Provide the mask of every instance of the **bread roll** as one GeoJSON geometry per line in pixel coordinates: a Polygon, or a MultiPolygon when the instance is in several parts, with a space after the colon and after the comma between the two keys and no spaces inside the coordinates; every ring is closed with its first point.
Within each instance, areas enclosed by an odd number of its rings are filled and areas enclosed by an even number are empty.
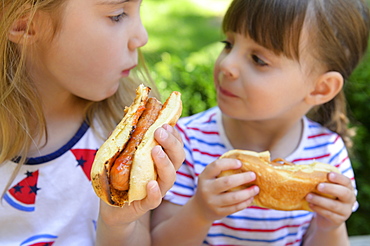
{"type": "Polygon", "coordinates": [[[158,144],[154,139],[154,134],[155,130],[164,124],[168,124],[174,126],[181,114],[182,110],[181,94],[173,91],[164,104],[156,120],[149,128],[135,151],[131,166],[129,182],[129,189],[125,191],[115,189],[110,182],[110,172],[116,158],[123,150],[130,138],[148,99],[150,88],[141,85],[137,88],[135,100],[131,105],[125,109],[125,115],[109,137],[97,151],[91,172],[92,185],[98,197],[99,197],[108,204],[114,206],[121,207],[136,200],[140,200],[146,197],[146,189],[147,183],[151,180],[156,180],[157,175],[151,153],[152,148],[158,144]]]}
{"type": "Polygon", "coordinates": [[[297,165],[290,163],[279,164],[279,163],[270,161],[270,153],[267,151],[258,153],[253,151],[241,150],[235,149],[224,154],[219,158],[226,158],[239,159],[242,163],[241,169],[223,171],[218,177],[221,177],[243,172],[251,171],[256,174],[256,180],[250,183],[236,187],[230,190],[238,190],[247,188],[253,185],[257,185],[261,191],[254,197],[253,204],[257,206],[271,209],[288,211],[295,210],[303,210],[312,211],[309,206],[305,198],[308,193],[313,193],[332,198],[326,194],[320,193],[317,189],[317,184],[324,182],[328,182],[328,172],[335,172],[339,173],[338,169],[331,165],[318,162],[314,162],[309,165],[297,165]]]}

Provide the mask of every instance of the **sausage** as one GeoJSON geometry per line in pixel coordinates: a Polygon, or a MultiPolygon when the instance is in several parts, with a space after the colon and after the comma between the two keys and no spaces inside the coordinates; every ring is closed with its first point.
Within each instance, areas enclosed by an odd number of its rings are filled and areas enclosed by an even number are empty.
{"type": "Polygon", "coordinates": [[[132,134],[130,139],[124,149],[119,155],[115,161],[111,169],[110,174],[110,182],[113,187],[118,190],[124,191],[129,189],[129,179],[131,166],[133,159],[134,153],[137,147],[141,142],[145,134],[148,129],[154,122],[157,118],[160,110],[162,109],[162,105],[157,99],[153,98],[149,98],[145,106],[145,109],[137,123],[135,128],[132,134]]]}

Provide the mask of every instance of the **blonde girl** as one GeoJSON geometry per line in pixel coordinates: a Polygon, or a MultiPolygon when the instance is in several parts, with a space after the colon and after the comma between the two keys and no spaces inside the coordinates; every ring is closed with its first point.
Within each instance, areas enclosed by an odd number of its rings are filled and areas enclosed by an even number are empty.
{"type": "Polygon", "coordinates": [[[184,164],[180,167],[175,184],[165,197],[165,201],[155,210],[152,222],[153,245],[299,245],[321,245],[332,246],[349,245],[345,222],[357,207],[354,176],[346,147],[350,147],[351,133],[347,127],[346,105],[343,94],[343,85],[359,62],[367,47],[369,31],[369,9],[363,0],[233,0],[223,20],[223,30],[225,34],[224,48],[216,61],[214,71],[214,82],[217,94],[218,106],[196,115],[181,119],[178,126],[184,141],[186,156],[184,164]],[[330,173],[328,177],[332,183],[320,183],[317,189],[338,198],[334,200],[310,193],[306,198],[314,212],[302,211],[279,211],[250,206],[254,196],[260,191],[256,185],[242,191],[226,192],[230,188],[253,181],[256,177],[252,171],[227,177],[216,178],[221,171],[241,167],[237,160],[216,160],[220,155],[233,148],[259,151],[269,150],[273,159],[280,157],[299,165],[309,164],[315,160],[337,166],[342,174],[330,173]]]}
{"type": "Polygon", "coordinates": [[[1,0],[0,13],[0,53],[1,59],[0,82],[0,116],[1,120],[0,149],[0,188],[2,192],[0,210],[1,231],[0,229],[0,245],[30,245],[44,243],[50,245],[150,245],[148,211],[158,206],[163,195],[173,183],[176,171],[183,159],[181,138],[168,124],[156,131],[156,138],[161,146],[156,146],[152,152],[159,175],[158,180],[148,183],[148,197],[120,210],[99,202],[91,187],[90,170],[94,154],[123,115],[123,109],[132,101],[139,78],[145,78],[144,68],[138,61],[138,49],[147,43],[147,33],[141,22],[140,15],[141,0],[1,0]]]}

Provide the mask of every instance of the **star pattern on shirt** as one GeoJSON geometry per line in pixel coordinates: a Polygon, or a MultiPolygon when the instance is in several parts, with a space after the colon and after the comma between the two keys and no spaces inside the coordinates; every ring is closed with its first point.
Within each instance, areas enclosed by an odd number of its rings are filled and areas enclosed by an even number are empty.
{"type": "Polygon", "coordinates": [[[78,159],[77,160],[78,164],[76,165],[79,166],[84,167],[84,165],[86,162],[86,161],[82,156],[78,159]]]}
{"type": "MultiPolygon", "coordinates": [[[[25,187],[24,185],[21,185],[21,182],[12,187],[13,190],[14,188],[14,193],[18,193],[22,194],[25,187]]],[[[37,184],[33,185],[28,185],[29,190],[28,194],[33,194],[37,195],[37,191],[41,189],[37,187],[37,184]]],[[[34,172],[28,171],[25,173],[24,173],[26,176],[26,178],[34,177],[34,172]]]]}
{"type": "Polygon", "coordinates": [[[16,192],[22,193],[21,189],[22,191],[22,187],[23,188],[25,187],[19,184],[16,185],[12,188],[16,191],[13,192],[18,193],[16,192]]]}
{"type": "Polygon", "coordinates": [[[25,173],[26,177],[33,177],[33,172],[28,171],[25,173]]]}
{"type": "Polygon", "coordinates": [[[38,188],[36,184],[32,186],[29,186],[30,189],[29,194],[33,193],[37,195],[37,191],[41,189],[42,188],[38,188]]]}

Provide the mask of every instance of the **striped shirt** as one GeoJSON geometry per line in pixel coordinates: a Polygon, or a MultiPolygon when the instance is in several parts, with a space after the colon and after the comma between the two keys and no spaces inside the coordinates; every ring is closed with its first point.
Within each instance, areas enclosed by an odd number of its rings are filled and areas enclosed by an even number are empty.
{"type": "MultiPolygon", "coordinates": [[[[229,245],[298,245],[302,244],[302,238],[306,231],[314,214],[307,211],[279,211],[252,206],[245,209],[215,221],[211,227],[202,245],[216,245],[220,246],[229,245]]],[[[217,106],[201,113],[180,119],[177,127],[183,138],[186,155],[184,163],[177,172],[177,179],[172,189],[166,194],[165,199],[175,204],[184,205],[196,192],[199,175],[209,163],[214,161],[225,152],[233,149],[226,136],[221,121],[221,112],[217,106]]],[[[304,127],[302,138],[298,148],[289,156],[285,159],[296,164],[309,164],[315,160],[335,166],[355,184],[353,172],[345,145],[339,135],[304,117],[303,119],[304,127]]]]}

